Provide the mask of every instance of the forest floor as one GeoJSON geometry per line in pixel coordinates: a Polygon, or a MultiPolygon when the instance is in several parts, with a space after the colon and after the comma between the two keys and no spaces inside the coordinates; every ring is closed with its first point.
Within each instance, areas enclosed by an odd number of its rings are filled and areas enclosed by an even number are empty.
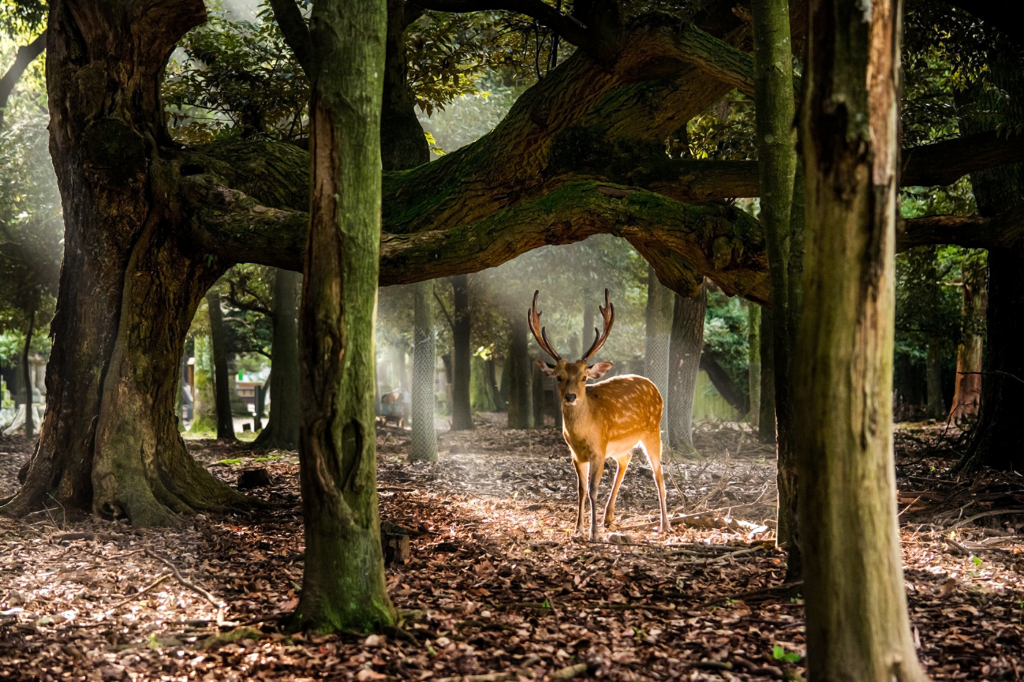
{"type": "MultiPolygon", "coordinates": [[[[665,465],[673,530],[665,536],[654,532],[658,499],[643,455],[633,458],[618,501],[617,527],[592,544],[571,536],[576,484],[565,446],[555,430],[513,431],[500,428],[500,415],[481,415],[476,431],[440,435],[439,463],[407,465],[408,433],[389,428],[378,433],[381,518],[411,535],[411,558],[386,569],[391,595],[404,620],[389,634],[300,635],[283,631],[283,616],[295,608],[302,579],[303,546],[296,453],[253,451],[247,443],[188,442],[189,449],[219,477],[234,484],[243,469],[266,468],[272,483],[253,492],[276,505],[271,511],[229,516],[201,515],[180,529],[138,531],[125,524],[66,518],[59,507],[19,521],[0,519],[0,680],[85,680],[404,679],[485,682],[522,679],[697,680],[800,679],[803,674],[804,611],[798,585],[783,585],[784,558],[771,543],[775,492],[772,453],[736,424],[703,425],[697,430],[697,454],[665,465]]],[[[996,512],[1024,508],[1024,477],[994,473],[963,480],[948,476],[958,442],[940,427],[918,426],[897,429],[900,518],[910,613],[920,657],[933,679],[1003,680],[1024,678],[1024,516],[996,512]]],[[[30,452],[25,442],[0,441],[0,499],[16,490],[16,471],[30,452]]]]}

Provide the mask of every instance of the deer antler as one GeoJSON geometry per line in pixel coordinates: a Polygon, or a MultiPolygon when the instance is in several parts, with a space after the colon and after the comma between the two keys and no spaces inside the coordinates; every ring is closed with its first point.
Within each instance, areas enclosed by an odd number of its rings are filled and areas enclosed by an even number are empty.
{"type": "Polygon", "coordinates": [[[532,307],[528,312],[528,320],[529,326],[539,346],[550,356],[557,361],[562,359],[560,355],[554,350],[546,337],[545,329],[540,327],[540,321],[541,313],[537,311],[536,305],[540,290],[536,290],[534,295],[532,307]]]}
{"type": "Polygon", "coordinates": [[[582,355],[581,361],[587,361],[604,345],[612,328],[614,320],[614,308],[609,299],[609,291],[605,288],[605,307],[598,307],[603,319],[603,332],[599,332],[595,326],[595,340],[590,349],[582,355]]]}

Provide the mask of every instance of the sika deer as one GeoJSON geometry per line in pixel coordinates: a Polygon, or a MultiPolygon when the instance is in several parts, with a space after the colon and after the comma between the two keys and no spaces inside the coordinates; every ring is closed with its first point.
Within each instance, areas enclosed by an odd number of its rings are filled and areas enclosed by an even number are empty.
{"type": "Polygon", "coordinates": [[[603,320],[603,333],[595,329],[596,338],[589,350],[576,363],[565,360],[553,349],[540,325],[540,315],[536,307],[539,290],[535,293],[532,307],[528,314],[530,328],[540,347],[556,361],[554,365],[534,359],[546,375],[556,377],[563,416],[563,435],[570,450],[578,481],[578,509],[575,532],[582,532],[585,499],[589,498],[591,504],[589,540],[595,540],[597,533],[596,510],[599,486],[606,457],[611,456],[618,465],[613,487],[605,509],[604,526],[610,526],[614,516],[615,501],[633,450],[639,444],[643,446],[652,467],[659,498],[661,518],[660,533],[669,530],[664,480],[661,464],[661,439],[660,428],[663,400],[656,386],[648,378],[632,375],[619,376],[588,386],[588,379],[599,380],[613,365],[608,361],[588,366],[588,361],[605,343],[614,321],[614,308],[605,289],[605,307],[599,307],[603,320]]]}

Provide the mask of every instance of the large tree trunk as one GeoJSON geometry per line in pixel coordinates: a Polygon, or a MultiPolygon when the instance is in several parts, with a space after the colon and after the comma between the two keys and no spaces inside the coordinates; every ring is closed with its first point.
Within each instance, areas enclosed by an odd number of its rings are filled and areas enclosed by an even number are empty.
{"type": "Polygon", "coordinates": [[[698,294],[693,298],[685,298],[675,293],[670,348],[670,392],[668,398],[668,429],[669,443],[674,450],[693,451],[692,429],[693,409],[697,379],[700,369],[700,359],[703,342],[706,302],[706,284],[702,284],[698,294]]]}
{"type": "Polygon", "coordinates": [[[373,408],[375,309],[378,274],[381,197],[380,117],[386,14],[381,0],[322,0],[314,6],[311,32],[313,59],[311,114],[312,202],[301,311],[301,393],[300,470],[305,532],[305,567],[301,597],[295,618],[302,627],[321,631],[364,630],[391,625],[397,617],[386,590],[379,525],[373,408]]]}
{"type": "Polygon", "coordinates": [[[219,292],[211,289],[205,296],[209,312],[211,346],[212,346],[214,385],[216,408],[216,424],[217,440],[235,440],[231,402],[231,393],[229,375],[227,341],[223,323],[223,315],[221,307],[221,298],[219,292]]]}
{"type": "Polygon", "coordinates": [[[299,376],[297,304],[298,287],[301,275],[278,268],[275,273],[274,290],[274,313],[272,335],[272,375],[270,379],[270,391],[271,409],[267,426],[256,439],[254,444],[263,447],[293,450],[298,449],[300,417],[299,412],[300,399],[299,376]]]}
{"type": "Polygon", "coordinates": [[[791,215],[796,167],[792,57],[788,0],[753,0],[751,6],[754,34],[755,143],[757,150],[761,193],[760,219],[765,231],[769,261],[772,315],[773,322],[775,406],[777,433],[777,483],[778,489],[777,544],[787,551],[787,581],[800,580],[801,565],[797,516],[796,470],[790,432],[793,418],[791,399],[791,355],[794,320],[790,305],[791,215]]]}
{"type": "Polygon", "coordinates": [[[511,319],[511,331],[508,357],[505,362],[509,365],[508,388],[508,428],[523,429],[532,428],[532,386],[531,382],[533,362],[529,359],[528,328],[526,316],[512,314],[511,319]]]}
{"type": "Polygon", "coordinates": [[[748,413],[747,420],[755,430],[758,429],[760,413],[761,393],[761,372],[760,339],[761,307],[749,302],[748,307],[748,382],[750,401],[750,409],[748,413]]]}
{"type": "Polygon", "coordinates": [[[926,389],[927,401],[926,416],[931,419],[942,419],[945,415],[945,411],[942,392],[941,375],[941,364],[942,358],[941,349],[936,341],[932,340],[928,344],[928,349],[926,359],[926,389]]]}
{"type": "Polygon", "coordinates": [[[494,358],[493,357],[486,360],[484,364],[486,385],[489,391],[496,412],[501,412],[507,411],[508,407],[506,399],[501,388],[498,384],[494,358]]]}
{"type": "Polygon", "coordinates": [[[452,339],[453,351],[452,384],[452,421],[451,430],[470,430],[474,428],[472,417],[470,394],[471,378],[471,349],[470,344],[471,322],[469,303],[469,284],[467,275],[459,275],[451,278],[453,289],[453,322],[452,339]]]}
{"type": "Polygon", "coordinates": [[[668,422],[667,413],[673,408],[670,402],[669,381],[669,361],[673,314],[674,293],[660,283],[653,266],[648,265],[648,294],[646,311],[645,358],[645,376],[654,383],[665,402],[665,408],[662,413],[661,426],[662,433],[667,429],[668,422]]]}
{"type": "Polygon", "coordinates": [[[409,461],[438,461],[437,442],[434,424],[435,406],[434,385],[436,361],[436,339],[433,321],[432,306],[434,284],[432,280],[413,284],[414,296],[414,340],[413,381],[411,395],[411,422],[412,434],[409,461]]]}
{"type": "MultiPolygon", "coordinates": [[[[1013,246],[990,249],[988,255],[988,290],[986,334],[987,349],[984,355],[981,403],[978,419],[968,450],[954,468],[957,472],[972,473],[986,466],[1002,470],[1019,470],[1024,468],[1024,384],[1024,354],[1019,350],[1024,333],[1024,244],[1018,242],[1013,246]]],[[[990,78],[998,89],[985,89],[980,85],[969,93],[974,101],[967,102],[960,120],[961,129],[966,135],[997,127],[1010,128],[1024,123],[1024,72],[1010,52],[989,59],[990,78]]],[[[1024,195],[1024,164],[1015,164],[971,174],[971,180],[979,212],[982,216],[993,216],[1019,205],[1024,195]]]]}
{"type": "Polygon", "coordinates": [[[803,150],[806,162],[807,238],[803,313],[799,327],[794,378],[795,427],[800,517],[816,521],[801,527],[809,681],[913,682],[927,680],[918,661],[908,616],[896,508],[891,395],[894,319],[900,0],[875,0],[868,9],[859,0],[811,0],[811,29],[803,117],[803,150]]]}
{"type": "Polygon", "coordinates": [[[986,261],[976,253],[970,253],[963,258],[962,267],[963,279],[961,325],[961,339],[958,347],[956,383],[949,420],[956,424],[976,420],[980,407],[982,384],[984,326],[987,303],[987,282],[986,261]]]}
{"type": "Polygon", "coordinates": [[[31,340],[35,330],[36,310],[34,306],[28,315],[29,321],[25,336],[22,358],[22,367],[26,394],[25,409],[24,435],[27,440],[31,440],[34,436],[33,393],[33,385],[30,361],[31,340]]]}
{"type": "Polygon", "coordinates": [[[157,146],[169,143],[159,93],[164,64],[180,36],[206,18],[203,3],[198,0],[169,4],[155,0],[137,0],[115,4],[52,1],[47,32],[47,86],[50,110],[50,149],[61,193],[65,228],[65,249],[55,318],[51,325],[54,345],[47,371],[48,402],[37,449],[27,469],[24,486],[2,511],[19,516],[55,501],[66,509],[93,510],[108,517],[126,516],[139,526],[177,523],[176,513],[243,505],[246,499],[214,478],[187,453],[178,433],[174,411],[178,367],[188,326],[204,293],[227,267],[220,259],[187,244],[176,205],[163,199],[176,194],[179,169],[157,146]]]}

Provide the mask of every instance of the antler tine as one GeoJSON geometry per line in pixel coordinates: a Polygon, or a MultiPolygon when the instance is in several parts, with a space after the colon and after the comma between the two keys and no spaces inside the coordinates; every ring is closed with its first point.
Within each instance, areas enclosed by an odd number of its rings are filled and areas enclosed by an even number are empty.
{"type": "Polygon", "coordinates": [[[607,288],[605,290],[605,307],[598,307],[603,319],[603,333],[595,327],[595,340],[589,350],[583,354],[580,361],[587,361],[604,345],[612,328],[614,321],[614,308],[609,299],[609,292],[607,288]]]}
{"type": "Polygon", "coordinates": [[[528,320],[529,326],[539,346],[550,356],[557,361],[562,359],[560,355],[554,350],[546,336],[546,330],[540,327],[540,319],[541,315],[536,308],[539,290],[536,290],[534,296],[532,306],[528,313],[528,320]]]}

